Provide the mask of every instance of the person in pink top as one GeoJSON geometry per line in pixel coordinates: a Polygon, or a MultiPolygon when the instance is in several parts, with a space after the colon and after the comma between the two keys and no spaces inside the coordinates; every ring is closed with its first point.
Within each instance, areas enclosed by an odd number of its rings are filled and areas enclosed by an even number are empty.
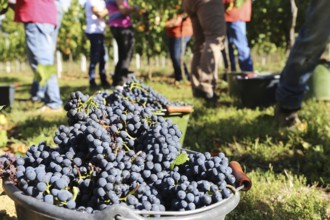
{"type": "MultiPolygon", "coordinates": [[[[54,0],[45,0],[41,1],[33,0],[16,0],[16,4],[11,6],[15,9],[15,16],[14,20],[24,24],[26,45],[27,45],[27,53],[29,62],[32,69],[36,74],[38,66],[54,66],[54,49],[55,49],[53,37],[57,23],[57,9],[54,0]]],[[[42,101],[45,105],[40,109],[41,111],[50,110],[57,110],[62,108],[62,101],[60,97],[60,92],[56,74],[51,72],[47,74],[45,85],[41,85],[39,81],[40,80],[34,79],[31,90],[31,99],[34,101],[42,101]]]]}
{"type": "Polygon", "coordinates": [[[119,57],[118,62],[116,65],[114,73],[112,77],[112,87],[121,86],[129,79],[130,75],[135,74],[129,70],[129,68],[133,53],[135,42],[134,36],[134,32],[131,19],[130,14],[138,11],[138,9],[129,5],[128,0],[106,0],[106,6],[109,12],[109,18],[108,23],[110,27],[113,36],[117,43],[119,52],[119,57]]]}

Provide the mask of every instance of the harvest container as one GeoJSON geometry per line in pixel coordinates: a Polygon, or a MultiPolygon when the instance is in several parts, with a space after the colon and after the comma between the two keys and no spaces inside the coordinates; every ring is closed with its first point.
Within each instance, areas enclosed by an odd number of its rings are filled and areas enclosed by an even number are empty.
{"type": "Polygon", "coordinates": [[[158,113],[156,114],[162,116],[166,119],[168,119],[172,120],[173,123],[177,124],[182,134],[180,141],[181,145],[183,145],[184,140],[189,120],[190,115],[193,111],[193,110],[192,106],[167,106],[165,111],[158,113]]]}
{"type": "Polygon", "coordinates": [[[276,89],[280,79],[280,74],[262,74],[258,75],[256,74],[252,74],[248,75],[243,73],[228,73],[228,79],[229,95],[238,100],[243,106],[248,108],[265,107],[275,104],[275,95],[276,89]]]}
{"type": "Polygon", "coordinates": [[[14,101],[15,90],[15,86],[13,85],[0,85],[0,106],[5,105],[5,106],[9,106],[13,105],[14,101]]]}
{"type": "Polygon", "coordinates": [[[5,192],[15,203],[18,220],[53,220],[57,219],[68,220],[98,220],[102,219],[107,220],[157,220],[155,219],[164,220],[206,220],[204,219],[213,220],[221,220],[225,219],[225,216],[235,209],[240,200],[240,190],[249,190],[252,185],[251,181],[242,170],[238,162],[233,161],[229,164],[233,168],[233,173],[237,179],[237,186],[230,197],[212,205],[194,210],[190,211],[171,211],[167,212],[145,211],[135,210],[123,205],[114,205],[95,214],[89,214],[63,208],[45,203],[30,196],[24,195],[22,191],[18,189],[15,185],[7,181],[2,184],[5,192]],[[151,216],[153,215],[159,215],[162,217],[142,217],[145,216],[151,216]]]}
{"type": "Polygon", "coordinates": [[[322,61],[316,67],[310,79],[308,84],[309,86],[309,90],[306,95],[306,98],[313,98],[319,101],[330,101],[330,62],[322,61]]]}

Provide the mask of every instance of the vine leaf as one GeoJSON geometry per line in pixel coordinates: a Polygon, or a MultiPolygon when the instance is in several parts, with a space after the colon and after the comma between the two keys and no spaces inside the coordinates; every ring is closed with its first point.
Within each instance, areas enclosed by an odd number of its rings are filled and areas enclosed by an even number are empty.
{"type": "Polygon", "coordinates": [[[190,160],[189,159],[189,158],[187,153],[182,153],[178,155],[175,160],[171,163],[170,168],[170,169],[174,169],[174,166],[179,165],[181,165],[190,160]]]}
{"type": "Polygon", "coordinates": [[[3,106],[0,106],[0,111],[4,109],[5,105],[1,105],[3,106]]]}

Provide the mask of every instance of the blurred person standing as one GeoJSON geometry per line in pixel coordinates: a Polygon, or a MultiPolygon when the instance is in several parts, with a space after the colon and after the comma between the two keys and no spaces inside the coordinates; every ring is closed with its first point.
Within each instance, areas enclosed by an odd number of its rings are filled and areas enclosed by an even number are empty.
{"type": "Polygon", "coordinates": [[[305,93],[308,89],[308,82],[315,67],[319,64],[322,53],[323,53],[330,38],[330,30],[329,26],[330,16],[330,0],[310,0],[307,10],[305,21],[291,50],[284,68],[282,69],[280,81],[277,88],[276,95],[276,100],[275,117],[280,127],[292,128],[294,130],[305,130],[306,124],[301,122],[298,116],[298,112],[301,108],[305,93]]]}
{"type": "Polygon", "coordinates": [[[110,27],[113,36],[117,43],[118,47],[118,52],[119,56],[112,79],[112,87],[122,86],[129,78],[134,72],[130,71],[129,69],[133,54],[134,50],[135,43],[134,32],[132,22],[130,15],[131,14],[139,11],[139,9],[130,5],[128,0],[105,0],[107,8],[109,12],[109,18],[108,23],[110,27]]]}
{"type": "Polygon", "coordinates": [[[190,79],[189,73],[185,62],[184,61],[184,56],[187,44],[191,38],[193,33],[192,28],[192,24],[190,18],[186,14],[181,12],[181,13],[167,20],[165,24],[165,31],[167,38],[167,40],[170,56],[174,70],[174,75],[176,82],[180,82],[183,78],[182,71],[182,65],[186,79],[190,79]]]}
{"type": "Polygon", "coordinates": [[[98,87],[95,81],[95,69],[98,62],[99,64],[99,71],[101,82],[102,87],[106,88],[110,86],[106,78],[106,71],[105,66],[108,59],[107,49],[105,43],[105,35],[106,24],[104,18],[108,13],[104,0],[87,0],[85,4],[86,28],[85,32],[90,42],[90,59],[89,72],[88,70],[89,76],[89,85],[91,89],[97,89],[98,87]]]}
{"type": "Polygon", "coordinates": [[[41,101],[45,104],[39,111],[41,112],[49,110],[59,110],[62,106],[62,101],[60,97],[60,91],[54,65],[54,48],[55,48],[53,39],[56,26],[57,26],[57,10],[54,0],[45,0],[41,1],[31,0],[27,1],[23,0],[17,0],[15,5],[13,6],[15,11],[15,21],[24,24],[25,35],[25,39],[27,47],[27,53],[29,62],[32,69],[35,74],[35,78],[31,89],[32,101],[41,101]]]}
{"type": "MultiPolygon", "coordinates": [[[[230,65],[230,70],[236,73],[236,59],[234,51],[234,47],[236,47],[238,54],[238,61],[241,72],[254,72],[252,57],[251,59],[250,50],[246,34],[246,22],[251,22],[252,8],[252,0],[224,0],[225,10],[225,17],[227,32],[228,49],[230,65]]],[[[223,54],[226,64],[226,55],[224,52],[223,54]]]]}
{"type": "Polygon", "coordinates": [[[191,79],[193,96],[203,98],[212,106],[216,105],[218,97],[215,93],[220,55],[221,51],[224,47],[225,33],[226,35],[224,15],[224,3],[218,0],[183,0],[183,9],[190,17],[192,22],[194,42],[193,51],[193,58],[191,66],[191,79]]]}
{"type": "MultiPolygon", "coordinates": [[[[67,11],[71,3],[71,0],[55,0],[56,7],[57,11],[57,23],[52,35],[53,45],[54,57],[56,51],[58,35],[59,33],[59,29],[60,29],[63,17],[65,11],[67,11]]],[[[34,94],[39,94],[35,96],[33,95],[32,101],[39,101],[41,100],[37,97],[43,97],[45,96],[46,88],[40,85],[38,80],[34,80],[33,82],[32,89],[33,87],[32,92],[34,94]]]]}

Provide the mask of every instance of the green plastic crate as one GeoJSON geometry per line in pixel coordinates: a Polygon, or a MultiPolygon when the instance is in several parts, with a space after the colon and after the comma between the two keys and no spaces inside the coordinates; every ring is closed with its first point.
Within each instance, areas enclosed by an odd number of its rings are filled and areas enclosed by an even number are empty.
{"type": "Polygon", "coordinates": [[[309,87],[309,90],[306,95],[306,99],[312,98],[317,100],[318,101],[330,101],[330,62],[322,61],[316,67],[308,83],[309,87]]]}
{"type": "Polygon", "coordinates": [[[180,141],[181,145],[183,145],[184,140],[188,124],[190,115],[193,111],[193,107],[191,106],[167,106],[167,110],[162,111],[164,112],[159,112],[155,114],[158,115],[162,116],[166,119],[170,119],[172,122],[178,126],[182,134],[180,141]]]}

